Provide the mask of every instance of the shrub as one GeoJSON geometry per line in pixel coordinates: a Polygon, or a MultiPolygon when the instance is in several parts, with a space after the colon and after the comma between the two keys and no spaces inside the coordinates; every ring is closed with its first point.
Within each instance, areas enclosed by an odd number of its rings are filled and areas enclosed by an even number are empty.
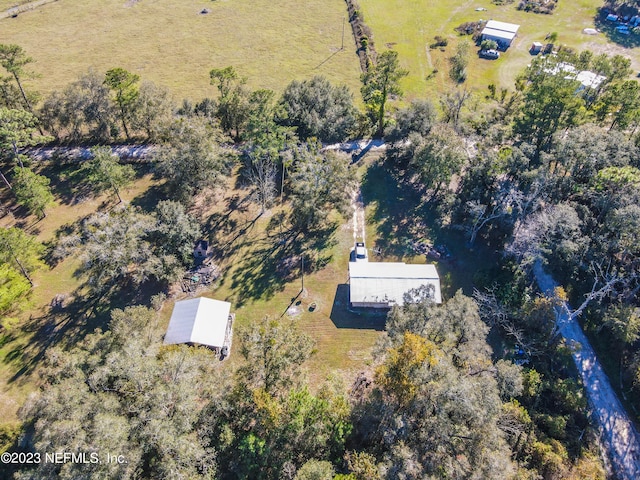
{"type": "Polygon", "coordinates": [[[464,22],[454,29],[457,32],[461,35],[473,35],[480,32],[484,26],[486,22],[477,21],[479,22],[464,22]]]}
{"type": "Polygon", "coordinates": [[[498,48],[498,43],[492,40],[486,39],[481,42],[480,48],[483,50],[494,50],[498,48]]]}
{"type": "Polygon", "coordinates": [[[557,0],[549,0],[544,3],[536,1],[528,0],[521,0],[516,8],[519,10],[523,10],[529,12],[545,14],[552,14],[553,11],[557,3],[557,0]]]}
{"type": "Polygon", "coordinates": [[[444,37],[440,36],[435,36],[434,38],[434,42],[430,44],[430,48],[434,49],[438,47],[446,47],[448,44],[448,39],[444,37]]]}
{"type": "Polygon", "coordinates": [[[488,85],[489,94],[488,98],[495,99],[496,97],[496,85],[492,83],[488,85]]]}

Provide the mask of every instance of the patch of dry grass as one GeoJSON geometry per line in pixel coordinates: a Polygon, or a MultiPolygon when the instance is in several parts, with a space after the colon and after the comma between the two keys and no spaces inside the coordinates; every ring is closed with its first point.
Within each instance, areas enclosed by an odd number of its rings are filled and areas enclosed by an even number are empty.
{"type": "Polygon", "coordinates": [[[343,19],[347,11],[343,0],[314,1],[278,0],[180,0],[127,2],[123,0],[76,0],[55,2],[14,18],[0,20],[0,43],[14,43],[22,46],[36,61],[31,67],[42,76],[31,81],[32,86],[43,93],[62,88],[90,68],[103,72],[110,68],[121,67],[171,89],[177,98],[199,99],[205,96],[215,96],[214,88],[209,85],[208,71],[215,67],[234,66],[241,75],[248,77],[250,87],[281,91],[291,80],[308,78],[319,73],[334,82],[348,84],[355,92],[359,87],[359,64],[348,27],[345,36],[345,49],[340,51],[343,19]],[[204,9],[210,10],[209,14],[199,14],[204,9]]]}
{"type": "MultiPolygon", "coordinates": [[[[79,263],[74,257],[66,259],[51,269],[46,268],[33,274],[34,286],[29,303],[23,312],[14,315],[10,318],[3,318],[0,330],[0,416],[6,424],[17,420],[17,410],[37,384],[37,376],[33,375],[33,361],[38,362],[48,343],[47,325],[52,321],[49,307],[54,297],[59,294],[71,295],[76,292],[82,281],[74,275],[79,263]]],[[[37,237],[40,242],[47,242],[52,240],[59,229],[66,225],[70,225],[102,208],[109,208],[117,202],[108,194],[78,202],[66,202],[64,193],[69,187],[68,182],[56,174],[61,172],[55,170],[54,174],[48,171],[57,200],[56,204],[47,210],[47,216],[40,221],[32,215],[22,216],[5,215],[0,220],[0,228],[18,225],[27,232],[37,237]]],[[[123,198],[128,201],[139,195],[156,182],[147,174],[137,179],[130,189],[123,192],[123,198]]],[[[7,191],[3,189],[2,203],[13,208],[13,199],[7,191]]],[[[56,328],[52,324],[50,333],[56,328]]]]}

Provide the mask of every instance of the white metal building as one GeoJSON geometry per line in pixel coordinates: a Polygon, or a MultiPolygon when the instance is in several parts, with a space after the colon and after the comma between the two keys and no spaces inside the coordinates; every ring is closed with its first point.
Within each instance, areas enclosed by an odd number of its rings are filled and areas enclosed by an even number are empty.
{"type": "Polygon", "coordinates": [[[496,42],[501,49],[507,49],[511,44],[516,35],[520,25],[497,21],[493,20],[489,20],[485,26],[481,33],[481,40],[492,40],[496,42]]]}
{"type": "Polygon", "coordinates": [[[544,70],[555,75],[559,74],[563,74],[565,79],[572,80],[576,80],[581,83],[577,90],[580,91],[588,88],[593,89],[597,89],[606,79],[606,77],[590,71],[579,71],[572,65],[568,63],[562,62],[551,68],[546,69],[544,70]]]}
{"type": "Polygon", "coordinates": [[[201,297],[176,302],[164,340],[164,344],[179,344],[183,343],[204,345],[217,349],[230,345],[232,319],[230,315],[231,304],[227,302],[201,297]]]}
{"type": "Polygon", "coordinates": [[[581,71],[577,73],[575,78],[580,82],[583,88],[588,88],[597,89],[602,82],[606,80],[606,77],[595,73],[590,71],[581,71]]]}
{"type": "Polygon", "coordinates": [[[350,288],[350,303],[352,307],[389,308],[396,305],[402,306],[404,302],[403,298],[405,293],[412,289],[418,288],[424,285],[432,287],[433,298],[436,303],[442,303],[439,277],[435,265],[425,265],[385,262],[349,262],[350,288]]]}

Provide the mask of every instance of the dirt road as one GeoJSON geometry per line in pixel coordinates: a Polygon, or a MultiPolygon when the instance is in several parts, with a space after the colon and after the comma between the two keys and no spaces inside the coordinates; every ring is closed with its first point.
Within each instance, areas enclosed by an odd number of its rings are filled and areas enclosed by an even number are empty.
{"type": "Polygon", "coordinates": [[[353,217],[352,221],[353,225],[353,236],[354,242],[359,241],[365,242],[365,214],[363,201],[361,192],[359,187],[352,192],[351,199],[351,205],[353,209],[353,217]]]}
{"type": "MultiPolygon", "coordinates": [[[[631,420],[617,397],[590,344],[583,332],[576,319],[567,314],[568,309],[562,309],[559,315],[558,322],[559,329],[572,351],[572,356],[584,383],[590,405],[593,411],[593,417],[599,426],[602,442],[610,459],[616,476],[621,480],[631,480],[640,479],[640,438],[631,420]]],[[[544,271],[541,265],[538,261],[534,267],[534,275],[541,290],[547,295],[553,295],[553,290],[557,285],[551,276],[544,271]]]]}
{"type": "Polygon", "coordinates": [[[0,19],[4,18],[15,17],[21,13],[29,11],[34,9],[40,6],[57,1],[58,0],[39,0],[30,2],[7,9],[6,11],[0,12],[0,19]]]}
{"type": "MultiPolygon", "coordinates": [[[[54,158],[60,158],[72,162],[90,159],[92,156],[90,148],[79,146],[46,146],[42,147],[26,148],[21,152],[37,160],[50,160],[54,158]]],[[[386,145],[382,140],[360,139],[348,142],[324,145],[322,151],[341,151],[347,153],[356,153],[360,155],[370,151],[385,151],[386,145]]],[[[112,151],[122,159],[139,162],[147,161],[151,159],[154,153],[158,151],[159,146],[151,144],[137,144],[135,145],[111,145],[112,151]]],[[[242,146],[235,147],[238,151],[242,151],[242,146]]]]}

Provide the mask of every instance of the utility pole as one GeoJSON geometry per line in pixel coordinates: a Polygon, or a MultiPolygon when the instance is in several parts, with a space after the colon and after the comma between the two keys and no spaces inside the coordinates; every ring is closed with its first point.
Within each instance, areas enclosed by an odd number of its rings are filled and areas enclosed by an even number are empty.
{"type": "Polygon", "coordinates": [[[345,25],[345,18],[343,15],[342,32],[342,39],[341,50],[344,50],[344,43],[345,25]]]}
{"type": "Polygon", "coordinates": [[[304,291],[304,257],[302,254],[301,259],[301,270],[302,278],[301,293],[305,292],[304,291]]]}

